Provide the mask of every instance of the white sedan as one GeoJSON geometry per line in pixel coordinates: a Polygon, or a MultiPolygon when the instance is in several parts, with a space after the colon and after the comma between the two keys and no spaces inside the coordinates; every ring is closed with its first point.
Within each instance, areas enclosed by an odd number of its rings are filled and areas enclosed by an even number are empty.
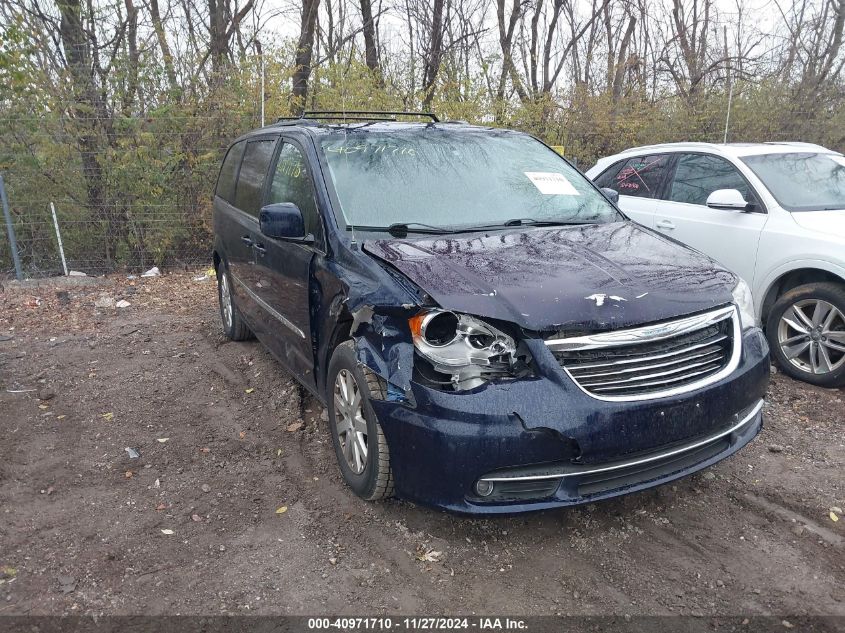
{"type": "Polygon", "coordinates": [[[766,331],[774,359],[791,376],[825,387],[845,386],[845,156],[820,146],[802,143],[717,144],[699,143],[677,143],[634,148],[600,160],[586,173],[598,187],[617,192],[619,207],[633,220],[706,253],[745,279],[751,287],[757,318],[766,331]]]}

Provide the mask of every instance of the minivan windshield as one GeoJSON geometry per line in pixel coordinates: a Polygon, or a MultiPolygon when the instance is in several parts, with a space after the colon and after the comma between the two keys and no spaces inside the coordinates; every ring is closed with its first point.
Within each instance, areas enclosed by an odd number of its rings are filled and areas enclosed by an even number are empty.
{"type": "Polygon", "coordinates": [[[414,130],[344,132],[331,134],[321,139],[321,145],[346,225],[372,229],[383,229],[397,224],[406,225],[409,231],[454,230],[525,224],[559,223],[563,224],[606,223],[623,219],[613,206],[576,170],[553,151],[529,136],[509,131],[451,131],[428,127],[414,130]]]}
{"type": "Polygon", "coordinates": [[[845,157],[832,154],[802,152],[800,153],[781,153],[747,156],[740,158],[760,179],[782,207],[789,211],[845,210],[845,157]]]}

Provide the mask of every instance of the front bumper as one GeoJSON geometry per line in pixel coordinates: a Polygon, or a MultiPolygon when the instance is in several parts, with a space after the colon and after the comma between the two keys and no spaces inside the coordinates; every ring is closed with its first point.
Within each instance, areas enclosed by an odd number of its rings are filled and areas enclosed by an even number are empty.
{"type": "Polygon", "coordinates": [[[388,441],[397,495],[413,501],[459,513],[476,514],[515,513],[587,503],[656,486],[705,468],[736,452],[756,436],[762,426],[761,402],[769,379],[768,349],[762,332],[755,328],[743,333],[742,357],[735,371],[716,383],[676,396],[636,402],[605,402],[585,394],[567,377],[541,340],[529,343],[538,371],[538,377],[490,384],[465,393],[441,392],[412,382],[412,402],[375,401],[371,402],[388,441]],[[484,499],[474,492],[478,479],[493,480],[499,491],[484,499]]]}

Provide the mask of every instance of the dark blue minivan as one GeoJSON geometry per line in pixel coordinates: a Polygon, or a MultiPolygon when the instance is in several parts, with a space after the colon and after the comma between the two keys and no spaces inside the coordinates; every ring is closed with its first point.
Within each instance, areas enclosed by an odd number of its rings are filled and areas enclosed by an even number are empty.
{"type": "Polygon", "coordinates": [[[708,257],[627,219],[603,192],[546,145],[525,133],[436,120],[409,122],[407,113],[310,113],[245,134],[231,145],[222,164],[214,198],[214,257],[224,331],[232,341],[254,336],[326,406],[340,473],[356,494],[369,501],[394,495],[459,513],[511,513],[585,503],[662,484],[714,464],[747,444],[761,430],[763,397],[769,377],[768,347],[755,322],[748,285],[708,257]]]}

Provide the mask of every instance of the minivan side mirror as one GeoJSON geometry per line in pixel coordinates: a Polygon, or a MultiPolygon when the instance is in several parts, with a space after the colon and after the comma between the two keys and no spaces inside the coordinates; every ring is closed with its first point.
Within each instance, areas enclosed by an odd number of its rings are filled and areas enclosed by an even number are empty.
{"type": "Polygon", "coordinates": [[[740,211],[744,211],[748,209],[750,205],[739,191],[735,189],[720,189],[712,192],[708,197],[706,201],[706,206],[716,209],[720,209],[740,211]]]}
{"type": "Polygon", "coordinates": [[[267,205],[261,208],[259,216],[259,229],[262,234],[270,238],[303,241],[310,241],[314,237],[305,234],[304,220],[301,211],[296,204],[288,202],[267,205]]]}
{"type": "Polygon", "coordinates": [[[601,191],[608,200],[614,204],[618,206],[619,200],[619,194],[616,190],[606,187],[602,187],[601,191]]]}

